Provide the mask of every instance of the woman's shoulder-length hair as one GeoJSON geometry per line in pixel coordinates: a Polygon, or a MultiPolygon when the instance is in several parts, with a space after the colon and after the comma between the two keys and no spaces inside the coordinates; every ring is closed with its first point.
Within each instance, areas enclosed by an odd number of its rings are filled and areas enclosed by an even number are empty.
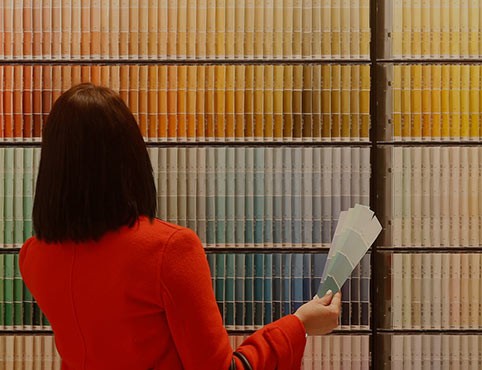
{"type": "Polygon", "coordinates": [[[46,122],[43,133],[40,165],[37,180],[33,211],[33,226],[38,239],[51,243],[67,241],[82,242],[99,239],[108,231],[117,229],[125,225],[132,227],[141,215],[154,219],[156,208],[156,192],[151,165],[145,144],[133,115],[117,93],[105,87],[98,87],[91,84],[80,84],[63,93],[54,104],[46,122]]]}

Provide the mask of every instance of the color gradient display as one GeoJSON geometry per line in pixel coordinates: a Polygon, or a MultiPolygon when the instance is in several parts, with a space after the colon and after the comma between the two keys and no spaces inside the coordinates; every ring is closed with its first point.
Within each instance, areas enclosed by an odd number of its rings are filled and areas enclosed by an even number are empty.
{"type": "MultiPolygon", "coordinates": [[[[316,294],[327,258],[327,254],[312,253],[254,253],[209,253],[207,257],[210,266],[213,284],[217,303],[224,320],[224,324],[227,329],[240,329],[244,330],[257,329],[282,317],[295,312],[301,305],[310,300],[316,294]]],[[[370,328],[370,254],[367,254],[356,267],[342,288],[342,309],[339,330],[366,330],[370,328]]]]}
{"type": "Polygon", "coordinates": [[[370,69],[368,65],[313,64],[297,65],[133,65],[19,65],[0,65],[0,141],[41,141],[41,133],[51,107],[61,93],[82,82],[90,82],[111,88],[120,94],[137,120],[142,134],[146,141],[160,142],[181,141],[267,141],[271,142],[316,141],[368,141],[370,122],[370,69]]]}
{"type": "Polygon", "coordinates": [[[343,147],[256,147],[194,147],[149,148],[158,192],[158,218],[188,227],[196,231],[204,245],[210,247],[328,247],[331,242],[340,211],[345,210],[357,203],[369,205],[370,153],[369,148],[343,147]]]}
{"type": "Polygon", "coordinates": [[[71,0],[64,1],[56,0],[4,0],[0,14],[0,59],[55,60],[145,60],[152,59],[157,60],[280,59],[286,60],[301,59],[369,59],[370,37],[369,12],[369,0],[331,1],[263,0],[163,0],[159,1],[147,0],[134,1],[122,0],[101,1],[71,0]]]}
{"type": "MultiPolygon", "coordinates": [[[[362,147],[260,147],[162,147],[148,149],[153,167],[158,196],[158,218],[194,229],[206,247],[328,247],[331,242],[340,211],[345,210],[357,203],[369,205],[370,164],[370,149],[362,147]]],[[[34,189],[40,158],[40,148],[5,147],[0,149],[0,171],[5,175],[0,184],[0,248],[19,248],[32,234],[32,213],[34,189]]]]}
{"type": "MultiPolygon", "coordinates": [[[[326,261],[326,254],[296,253],[207,253],[207,259],[210,267],[213,289],[226,329],[254,330],[285,316],[293,313],[304,303],[310,300],[315,294],[321,278],[323,268],[326,261]]],[[[23,282],[20,274],[18,262],[19,255],[15,253],[0,254],[0,330],[33,330],[50,329],[50,325],[23,282]]],[[[342,288],[343,294],[342,311],[339,330],[361,330],[370,328],[370,255],[366,255],[362,260],[342,288]]]]}

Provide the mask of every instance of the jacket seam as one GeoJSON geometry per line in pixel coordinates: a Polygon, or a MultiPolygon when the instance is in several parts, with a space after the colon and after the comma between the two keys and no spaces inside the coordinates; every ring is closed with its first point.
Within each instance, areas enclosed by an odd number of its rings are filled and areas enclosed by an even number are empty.
{"type": "Polygon", "coordinates": [[[86,346],[85,339],[83,335],[81,330],[80,325],[75,306],[74,298],[73,285],[73,280],[74,266],[76,254],[76,249],[74,245],[73,247],[73,251],[71,268],[70,275],[70,283],[71,301],[75,324],[76,322],[77,329],[81,338],[81,340],[83,348],[82,369],[86,370],[86,346]]]}

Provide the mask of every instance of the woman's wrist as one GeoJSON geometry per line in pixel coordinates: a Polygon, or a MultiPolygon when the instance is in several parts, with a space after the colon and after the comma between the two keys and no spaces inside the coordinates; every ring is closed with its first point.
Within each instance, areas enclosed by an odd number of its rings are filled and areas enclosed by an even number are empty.
{"type": "Polygon", "coordinates": [[[300,313],[295,312],[292,316],[296,317],[300,324],[303,329],[305,338],[309,337],[308,336],[308,333],[305,326],[301,315],[298,314],[300,313]]]}

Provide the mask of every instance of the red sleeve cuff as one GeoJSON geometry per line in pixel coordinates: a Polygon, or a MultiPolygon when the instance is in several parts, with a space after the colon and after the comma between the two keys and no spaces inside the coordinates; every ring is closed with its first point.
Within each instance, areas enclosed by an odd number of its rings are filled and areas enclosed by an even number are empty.
{"type": "Polygon", "coordinates": [[[243,342],[243,343],[237,350],[243,353],[248,358],[254,370],[259,368],[273,370],[296,370],[301,368],[301,365],[306,343],[306,335],[304,327],[299,318],[294,315],[288,315],[272,323],[267,325],[262,329],[257,331],[243,342]]]}
{"type": "Polygon", "coordinates": [[[301,357],[303,356],[306,344],[307,338],[306,332],[303,324],[299,318],[293,314],[292,314],[280,319],[286,321],[286,324],[283,324],[282,329],[291,338],[294,353],[301,353],[301,357]]]}
{"type": "Polygon", "coordinates": [[[291,314],[282,318],[276,322],[282,329],[290,338],[306,338],[306,332],[303,324],[299,318],[295,314],[291,314]]]}

